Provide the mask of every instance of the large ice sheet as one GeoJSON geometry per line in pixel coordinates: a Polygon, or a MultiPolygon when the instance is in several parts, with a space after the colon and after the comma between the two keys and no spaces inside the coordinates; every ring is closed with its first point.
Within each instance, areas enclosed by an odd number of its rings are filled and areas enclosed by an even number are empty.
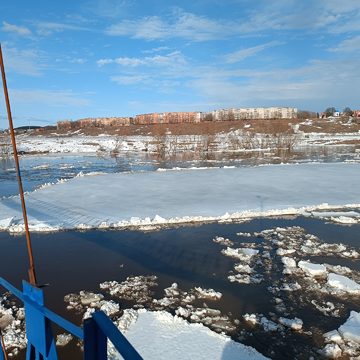
{"type": "MultiPolygon", "coordinates": [[[[360,170],[360,164],[329,163],[322,164],[276,165],[227,169],[209,169],[194,171],[182,171],[108,174],[95,176],[85,176],[44,188],[26,195],[30,227],[33,230],[50,230],[112,226],[117,227],[210,220],[249,217],[263,215],[295,214],[318,208],[328,208],[350,204],[360,207],[360,189],[358,185],[360,170]]],[[[18,196],[0,200],[0,228],[12,231],[23,231],[20,202],[18,196]]]]}
{"type": "MultiPolygon", "coordinates": [[[[125,335],[141,355],[145,359],[170,359],[175,360],[190,359],[207,360],[211,359],[216,360],[227,360],[236,359],[249,360],[268,359],[252,348],[236,342],[232,340],[227,336],[215,333],[201,324],[190,324],[182,318],[172,315],[166,312],[152,312],[144,310],[139,310],[137,320],[131,324],[129,328],[125,331],[125,335]]],[[[109,357],[114,359],[118,357],[113,355],[109,357]]]]}

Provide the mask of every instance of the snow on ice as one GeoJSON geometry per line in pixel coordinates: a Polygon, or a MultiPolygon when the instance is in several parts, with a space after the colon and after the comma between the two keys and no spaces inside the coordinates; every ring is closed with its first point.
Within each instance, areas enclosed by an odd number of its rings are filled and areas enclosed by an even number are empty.
{"type": "MultiPolygon", "coordinates": [[[[169,225],[179,223],[213,221],[229,221],[260,216],[304,214],[310,216],[312,211],[316,211],[344,207],[353,210],[360,208],[360,188],[358,184],[358,174],[360,170],[360,164],[329,163],[325,164],[275,165],[226,169],[209,169],[194,171],[151,172],[141,173],[120,173],[78,177],[26,194],[30,228],[33,231],[55,231],[63,229],[120,228],[169,225]]],[[[15,232],[22,232],[24,228],[22,220],[19,196],[14,196],[0,200],[0,229],[15,232]]]]}
{"type": "Polygon", "coordinates": [[[353,359],[358,359],[360,356],[360,313],[355,311],[351,311],[349,316],[345,323],[336,330],[331,331],[323,335],[327,343],[324,348],[319,351],[319,353],[328,358],[334,359],[344,355],[353,359]]]}
{"type": "MultiPolygon", "coordinates": [[[[186,320],[163,311],[159,312],[152,312],[141,309],[137,311],[136,315],[132,314],[130,322],[127,318],[128,327],[125,329],[122,323],[122,330],[125,330],[125,334],[127,338],[139,352],[144,359],[170,359],[174,360],[181,359],[205,359],[222,360],[241,359],[248,360],[267,359],[253,348],[234,341],[222,334],[217,334],[200,324],[189,324],[186,320]],[[165,348],[166,351],[158,351],[165,348]]],[[[111,359],[121,359],[111,347],[108,354],[111,359]]]]}
{"type": "Polygon", "coordinates": [[[16,356],[20,350],[25,349],[27,345],[27,341],[25,333],[25,315],[24,308],[19,308],[11,303],[10,299],[6,296],[2,296],[4,297],[0,297],[0,328],[8,356],[11,357],[16,356]]]}
{"type": "Polygon", "coordinates": [[[325,266],[321,264],[315,264],[308,261],[299,261],[298,263],[298,267],[302,269],[305,273],[306,275],[311,276],[325,276],[327,275],[327,271],[326,266],[325,266]]]}
{"type": "Polygon", "coordinates": [[[345,276],[332,273],[330,273],[328,277],[328,281],[327,284],[335,291],[348,293],[353,294],[360,294],[360,284],[359,284],[345,276]]]}

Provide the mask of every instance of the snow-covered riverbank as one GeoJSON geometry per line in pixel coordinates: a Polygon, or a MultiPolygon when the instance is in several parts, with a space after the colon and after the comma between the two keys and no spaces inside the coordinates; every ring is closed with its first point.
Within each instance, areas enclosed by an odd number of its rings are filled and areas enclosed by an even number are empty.
{"type": "Polygon", "coordinates": [[[54,134],[49,136],[21,134],[17,136],[18,150],[27,153],[74,153],[121,152],[139,152],[146,151],[152,153],[166,152],[168,154],[190,151],[213,151],[222,152],[235,151],[272,150],[282,148],[286,149],[295,147],[333,145],[337,145],[360,140],[360,133],[305,133],[301,132],[293,133],[267,134],[251,133],[240,129],[214,135],[174,135],[170,133],[156,136],[152,135],[130,135],[126,136],[102,134],[94,136],[84,135],[77,132],[63,135],[54,134]]]}
{"type": "MultiPolygon", "coordinates": [[[[316,210],[316,217],[322,217],[321,211],[344,207],[353,211],[343,210],[338,218],[343,223],[359,222],[360,190],[358,185],[360,169],[360,164],[332,163],[328,164],[273,165],[256,167],[217,169],[205,169],[193,171],[170,171],[139,173],[107,174],[79,177],[26,194],[30,228],[35,231],[54,231],[62,229],[111,228],[138,227],[180,223],[238,219],[247,219],[253,217],[274,215],[301,214],[309,215],[316,210]]],[[[0,200],[0,229],[15,232],[23,231],[19,197],[13,197],[0,200]]],[[[323,217],[336,218],[336,213],[326,212],[323,217]]]]}

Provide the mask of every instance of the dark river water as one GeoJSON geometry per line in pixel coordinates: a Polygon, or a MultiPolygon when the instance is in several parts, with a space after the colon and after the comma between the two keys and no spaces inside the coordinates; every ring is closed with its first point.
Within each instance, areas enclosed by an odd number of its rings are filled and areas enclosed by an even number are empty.
{"type": "MultiPolygon", "coordinates": [[[[359,225],[347,226],[328,224],[320,220],[299,217],[294,219],[257,219],[247,223],[233,224],[206,224],[195,226],[187,226],[150,232],[130,231],[69,231],[50,234],[32,234],[33,247],[39,284],[50,283],[45,289],[47,307],[79,325],[82,319],[74,313],[66,310],[66,305],[63,300],[64,295],[82,290],[100,292],[99,283],[104,281],[113,280],[120,282],[132,275],[157,275],[158,285],[153,298],[162,298],[164,289],[176,281],[182,290],[187,291],[196,286],[215,289],[223,294],[222,300],[208,304],[233,318],[240,318],[246,313],[258,313],[267,314],[274,311],[272,295],[267,289],[271,284],[273,276],[258,284],[246,284],[230,283],[226,277],[234,264],[234,260],[221,254],[221,247],[211,240],[216,236],[222,236],[235,241],[234,248],[245,242],[262,243],[263,239],[256,237],[243,238],[235,234],[239,232],[256,232],[276,227],[300,226],[310,233],[329,243],[344,243],[360,250],[359,225]]],[[[293,333],[284,339],[277,333],[266,333],[245,327],[232,336],[236,340],[240,338],[243,343],[254,346],[260,352],[275,359],[308,359],[321,344],[321,340],[316,334],[309,336],[293,333]],[[243,329],[247,330],[247,335],[243,336],[243,329]]],[[[0,275],[19,287],[27,272],[27,258],[24,236],[13,236],[3,232],[0,235],[0,275]]],[[[318,327],[323,333],[338,328],[347,318],[350,310],[360,311],[360,302],[345,302],[345,309],[339,318],[325,317],[320,313],[299,304],[295,305],[290,317],[298,317],[303,319],[305,328],[318,327]]],[[[316,258],[317,262],[331,262],[349,267],[353,270],[360,271],[360,262],[355,260],[316,258]]],[[[81,358],[80,352],[73,343],[60,351],[66,358],[81,358]]],[[[126,308],[132,304],[119,300],[121,307],[126,308]]]]}

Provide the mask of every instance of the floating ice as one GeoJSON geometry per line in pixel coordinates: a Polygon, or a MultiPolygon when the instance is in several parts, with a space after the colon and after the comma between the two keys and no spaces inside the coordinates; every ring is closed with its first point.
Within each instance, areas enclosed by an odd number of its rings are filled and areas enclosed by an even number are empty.
{"type": "Polygon", "coordinates": [[[338,331],[344,340],[348,341],[352,341],[358,343],[360,346],[360,314],[359,312],[351,311],[349,317],[345,323],[339,327],[338,331]]]}
{"type": "Polygon", "coordinates": [[[27,345],[26,333],[25,332],[24,312],[24,308],[19,308],[11,304],[6,296],[0,298],[0,328],[8,356],[11,357],[16,356],[20,350],[25,349],[27,345]]]}
{"type": "Polygon", "coordinates": [[[350,315],[344,324],[340,326],[338,330],[334,330],[324,334],[325,341],[329,343],[319,352],[325,355],[328,353],[330,358],[335,358],[335,356],[346,355],[351,358],[356,359],[360,357],[360,312],[351,311],[350,315]],[[332,354],[332,349],[334,351],[332,354]]]}
{"type": "Polygon", "coordinates": [[[329,301],[325,302],[324,301],[320,303],[318,302],[320,301],[312,300],[311,303],[312,305],[313,303],[314,307],[326,316],[340,317],[339,316],[339,309],[336,309],[334,303],[329,301]]]}
{"type": "Polygon", "coordinates": [[[228,248],[222,250],[221,252],[226,256],[232,257],[235,258],[242,260],[247,260],[251,259],[251,257],[259,253],[259,250],[252,249],[248,248],[235,248],[226,247],[228,248]]]}
{"type": "Polygon", "coordinates": [[[330,273],[328,277],[328,279],[327,284],[332,288],[339,291],[344,292],[351,294],[360,294],[360,285],[354,281],[345,276],[332,273],[330,273]]]}
{"type": "Polygon", "coordinates": [[[213,239],[213,242],[218,243],[218,244],[230,247],[230,245],[231,247],[234,243],[230,240],[223,237],[217,236],[213,239]]]}
{"type": "Polygon", "coordinates": [[[296,261],[292,258],[283,256],[281,259],[281,260],[284,265],[284,267],[283,274],[288,275],[292,274],[296,269],[296,261]]]}
{"type": "Polygon", "coordinates": [[[321,264],[316,264],[306,261],[299,261],[298,263],[298,267],[302,269],[305,273],[306,275],[311,276],[326,276],[327,274],[327,270],[325,266],[321,264]]]}
{"type": "MultiPolygon", "coordinates": [[[[197,222],[247,219],[262,216],[308,214],[318,209],[329,209],[343,207],[359,208],[360,204],[353,204],[353,199],[359,199],[358,174],[360,164],[316,164],[316,172],[313,164],[290,165],[286,166],[276,165],[260,167],[246,167],[230,169],[212,169],[193,171],[170,172],[120,173],[79,177],[32,192],[26,195],[30,228],[34,231],[51,231],[65,229],[88,228],[96,228],[106,223],[109,228],[120,228],[169,225],[187,222],[197,222]],[[318,186],[310,188],[306,185],[316,177],[318,186]],[[270,184],[267,180],[269,175],[273,180],[270,184]],[[34,211],[41,206],[42,212],[34,211]],[[116,201],[121,196],[122,202],[116,201]],[[138,218],[135,223],[130,220],[138,218]]],[[[24,231],[19,197],[0,199],[0,220],[6,230],[20,232],[24,231]],[[12,218],[11,222],[6,220],[12,218]]]]}
{"type": "Polygon", "coordinates": [[[300,319],[295,317],[294,319],[284,318],[285,317],[280,317],[279,320],[280,323],[285,326],[297,331],[302,329],[303,323],[304,322],[300,319]]]}
{"type": "Polygon", "coordinates": [[[67,345],[73,338],[74,337],[70,334],[65,333],[57,335],[56,340],[56,346],[58,346],[62,347],[67,345]]]}
{"type": "MultiPolygon", "coordinates": [[[[266,359],[265,357],[252,348],[233,341],[227,336],[221,334],[217,334],[201,324],[190,324],[185,320],[177,316],[173,316],[166,312],[152,312],[143,310],[139,310],[136,316],[131,315],[131,318],[125,331],[125,335],[144,359],[175,360],[181,360],[185,358],[192,359],[206,360],[210,359],[219,360],[228,360],[235,359],[249,360],[266,359]]],[[[109,352],[109,359],[121,359],[111,346],[109,352]]]]}
{"type": "Polygon", "coordinates": [[[254,325],[260,325],[266,332],[270,332],[279,330],[281,327],[281,325],[279,325],[272,321],[266,318],[265,316],[256,314],[250,314],[246,313],[243,317],[245,321],[249,322],[254,325]]]}
{"type": "Polygon", "coordinates": [[[152,288],[158,285],[156,284],[157,276],[131,276],[121,283],[119,283],[116,281],[107,281],[100,284],[100,288],[107,291],[112,295],[122,299],[131,300],[135,301],[136,303],[141,304],[151,301],[153,293],[152,288]]]}
{"type": "Polygon", "coordinates": [[[296,291],[301,289],[301,285],[297,282],[293,282],[295,283],[283,283],[280,289],[281,290],[289,292],[296,291]]]}
{"type": "Polygon", "coordinates": [[[335,359],[341,357],[342,353],[342,351],[340,347],[336,344],[327,344],[323,349],[318,352],[324,357],[330,359],[335,359]]]}
{"type": "Polygon", "coordinates": [[[196,293],[196,296],[200,299],[204,299],[219,300],[222,296],[223,295],[219,292],[214,291],[216,290],[210,289],[204,289],[200,287],[195,287],[194,289],[196,293]]]}

